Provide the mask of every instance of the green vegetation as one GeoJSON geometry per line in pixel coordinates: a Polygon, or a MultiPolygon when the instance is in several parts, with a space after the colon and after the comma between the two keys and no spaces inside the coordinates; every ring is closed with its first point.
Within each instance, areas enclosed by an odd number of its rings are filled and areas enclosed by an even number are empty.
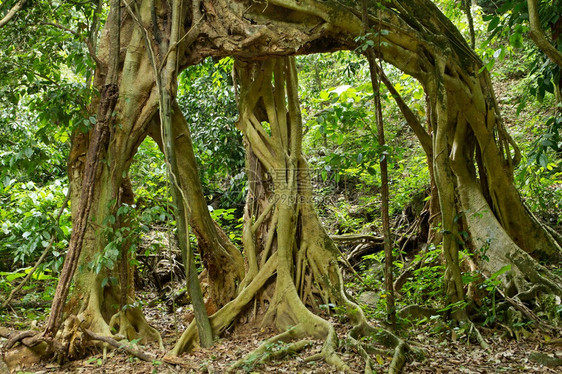
{"type": "MultiPolygon", "coordinates": [[[[562,231],[562,68],[530,37],[528,0],[481,1],[465,9],[456,1],[417,0],[419,15],[405,0],[396,5],[368,2],[371,33],[356,35],[341,25],[342,40],[325,30],[326,39],[306,39],[260,4],[249,7],[248,48],[199,30],[199,22],[213,24],[211,2],[204,1],[205,16],[190,12],[187,23],[172,18],[173,9],[150,13],[148,0],[141,8],[121,7],[121,36],[116,56],[119,96],[108,95],[112,35],[108,15],[116,9],[105,2],[25,2],[14,18],[0,28],[0,305],[0,327],[18,330],[41,327],[51,339],[64,330],[64,358],[73,359],[86,355],[84,331],[130,341],[128,353],[135,355],[136,346],[153,340],[163,345],[160,333],[142,313],[149,308],[174,315],[174,329],[183,336],[165,344],[172,357],[196,346],[196,328],[178,320],[177,315],[210,314],[215,338],[233,326],[265,324],[281,332],[232,365],[250,373],[274,359],[293,356],[322,340],[322,352],[312,356],[342,370],[351,370],[338,356],[342,351],[331,318],[353,326],[345,343],[362,357],[367,367],[384,366],[380,350],[368,356],[369,347],[377,345],[392,349],[396,361],[421,354],[407,343],[410,329],[445,339],[451,334],[487,346],[478,331],[500,330],[517,339],[536,328],[553,338],[562,321],[560,278],[562,231]],[[394,288],[398,318],[395,334],[371,326],[373,321],[387,321],[390,291],[385,289],[381,207],[381,162],[388,160],[394,288]],[[188,290],[200,277],[206,305],[188,314],[182,307],[196,302],[188,290]],[[374,96],[382,98],[386,145],[378,145],[374,96]],[[376,52],[380,92],[374,92],[369,65],[364,55],[371,49],[376,52]],[[168,28],[190,25],[200,38],[175,41],[168,28]],[[276,39],[259,28],[265,19],[293,36],[276,39]],[[113,100],[108,121],[97,110],[113,100]],[[195,253],[195,275],[187,268],[191,248],[195,253]],[[457,38],[475,36],[475,49],[457,38]],[[63,270],[64,260],[74,261],[75,271],[63,270]],[[55,288],[66,280],[70,297],[55,288]],[[69,304],[64,315],[57,315],[57,305],[69,304]],[[153,26],[139,29],[137,16],[153,26]],[[286,51],[298,51],[299,57],[284,58],[286,51]],[[379,11],[389,17],[384,26],[379,11]],[[152,56],[144,48],[153,42],[152,56]]],[[[538,1],[540,26],[554,48],[562,52],[562,1],[538,1]]],[[[291,22],[306,24],[300,5],[291,6],[291,22]]],[[[0,20],[19,2],[1,1],[0,20]]],[[[343,8],[353,25],[362,25],[359,6],[355,15],[343,8]]],[[[166,358],[151,357],[155,372],[166,358]]],[[[87,363],[102,365],[102,360],[92,356],[87,363]]],[[[280,1],[271,6],[289,12],[280,1]]],[[[325,17],[323,8],[318,5],[318,19],[325,17]]]]}

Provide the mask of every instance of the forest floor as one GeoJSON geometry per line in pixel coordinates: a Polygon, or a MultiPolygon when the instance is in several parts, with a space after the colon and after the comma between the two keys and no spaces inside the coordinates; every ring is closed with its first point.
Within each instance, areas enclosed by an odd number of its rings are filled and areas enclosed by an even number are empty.
{"type": "MultiPolygon", "coordinates": [[[[408,357],[403,373],[562,373],[562,366],[550,367],[541,364],[532,358],[536,352],[562,360],[562,345],[548,344],[549,337],[537,331],[521,330],[517,339],[512,336],[505,337],[506,329],[497,330],[478,327],[490,347],[489,353],[474,341],[468,342],[466,336],[457,334],[439,321],[431,321],[424,324],[404,325],[400,327],[399,332],[405,340],[426,352],[424,360],[408,357]]],[[[160,351],[154,344],[142,347],[142,351],[158,358],[152,362],[145,362],[120,350],[111,350],[104,361],[101,348],[96,348],[83,358],[63,363],[46,362],[26,367],[13,368],[13,372],[24,373],[225,373],[231,365],[258,347],[265,340],[276,333],[270,329],[261,329],[247,324],[236,331],[228,331],[209,349],[197,349],[181,356],[172,364],[164,361],[165,352],[160,351]]],[[[149,302],[160,299],[158,295],[147,293],[140,297],[146,301],[144,309],[148,322],[161,333],[166,349],[171,349],[187,326],[190,313],[186,306],[170,308],[163,301],[149,302]]],[[[260,366],[246,366],[236,372],[245,373],[335,373],[334,369],[322,361],[305,362],[306,358],[320,351],[323,341],[318,341],[298,354],[287,356],[260,366]]],[[[517,138],[528,136],[522,123],[531,123],[531,113],[523,113],[520,119],[515,113],[517,100],[510,93],[519,79],[494,79],[497,97],[505,117],[507,125],[517,138]]],[[[7,321],[0,312],[0,326],[16,330],[42,327],[42,322],[30,324],[38,316],[45,316],[47,310],[18,308],[8,313],[12,316],[7,321]]],[[[342,344],[338,353],[355,373],[364,373],[364,362],[352,348],[342,344]]],[[[393,357],[389,354],[373,356],[377,365],[373,368],[376,373],[386,373],[393,357]]],[[[343,343],[349,326],[331,317],[343,343]]],[[[0,354],[5,340],[0,337],[0,354]]],[[[376,327],[379,322],[371,321],[376,327]]],[[[272,351],[280,347],[272,346],[272,351]]],[[[0,374],[4,373],[0,364],[0,374]]]]}
{"type": "MultiPolygon", "coordinates": [[[[530,332],[518,339],[501,337],[504,331],[484,330],[483,334],[490,346],[490,352],[486,352],[477,344],[467,342],[466,337],[457,337],[453,330],[443,329],[441,333],[436,332],[440,325],[434,324],[430,327],[426,325],[405,327],[400,330],[408,332],[404,339],[425,351],[425,359],[421,361],[409,357],[403,373],[560,373],[561,366],[553,367],[544,366],[530,358],[533,352],[538,352],[562,359],[562,345],[546,344],[547,337],[538,332],[530,332]]],[[[235,332],[227,332],[211,349],[197,349],[190,353],[182,355],[172,364],[163,361],[164,352],[158,350],[154,344],[142,347],[143,351],[158,358],[152,362],[144,362],[120,350],[110,350],[104,361],[101,347],[93,351],[85,358],[67,362],[61,365],[52,362],[40,363],[30,367],[13,368],[13,372],[22,373],[208,373],[225,373],[232,364],[256,348],[266,339],[274,335],[274,331],[246,326],[235,332]]],[[[324,362],[305,362],[305,358],[320,351],[323,342],[319,341],[301,353],[284,357],[257,367],[248,366],[242,368],[236,373],[333,373],[334,369],[324,362]]],[[[185,328],[189,311],[179,309],[174,313],[168,313],[164,304],[144,308],[147,319],[162,335],[165,347],[170,350],[185,328]]],[[[340,357],[351,367],[353,372],[362,373],[364,369],[364,363],[353,349],[342,344],[339,350],[340,357]]],[[[392,359],[391,355],[377,355],[375,373],[385,373],[392,359]]],[[[343,341],[346,334],[347,325],[331,318],[343,341]]],[[[23,316],[17,323],[7,327],[23,329],[25,324],[23,316]]]]}

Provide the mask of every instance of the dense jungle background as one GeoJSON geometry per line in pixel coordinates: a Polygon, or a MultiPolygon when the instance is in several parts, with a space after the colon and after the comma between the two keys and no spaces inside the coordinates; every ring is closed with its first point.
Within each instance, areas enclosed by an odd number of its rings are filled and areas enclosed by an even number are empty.
{"type": "MultiPolygon", "coordinates": [[[[166,92],[164,79],[171,47],[154,70],[162,71],[156,110],[162,119],[149,126],[117,167],[119,176],[103,179],[115,192],[87,216],[83,255],[68,279],[63,311],[51,313],[53,300],[81,214],[80,184],[88,174],[76,172],[74,160],[87,153],[99,122],[127,116],[123,99],[108,116],[100,111],[105,95],[98,82],[109,77],[111,51],[103,41],[111,33],[111,3],[100,1],[0,0],[0,329],[0,372],[245,372],[250,373],[395,372],[432,373],[559,372],[562,368],[562,255],[562,1],[436,0],[435,4],[480,60],[475,76],[489,74],[502,125],[492,132],[501,139],[504,128],[509,135],[501,154],[514,161],[508,173],[527,211],[552,239],[554,250],[526,250],[533,262],[500,263],[491,247],[496,237],[472,230],[471,215],[490,213],[488,208],[474,214],[465,209],[463,174],[453,167],[452,221],[442,218],[444,189],[437,191],[439,136],[435,136],[439,114],[439,90],[387,62],[383,37],[393,33],[391,18],[372,18],[377,28],[360,33],[347,45],[325,42],[271,68],[259,59],[238,53],[204,53],[175,65],[177,87],[166,92]],[[321,260],[301,259],[312,246],[305,236],[318,228],[304,223],[312,215],[302,206],[313,207],[340,270],[323,271],[321,260]],[[279,295],[284,275],[271,280],[286,236],[291,238],[293,265],[288,265],[298,296],[311,313],[290,311],[293,302],[279,295]],[[270,156],[259,147],[278,133],[268,104],[267,81],[274,95],[288,88],[279,101],[285,106],[287,149],[273,148],[270,156]],[[190,136],[197,169],[190,175],[181,152],[168,147],[164,117],[187,126],[174,139],[190,136]],[[290,228],[283,227],[278,190],[291,185],[277,180],[290,169],[298,186],[290,228]],[[245,269],[233,276],[235,267],[206,249],[209,242],[220,242],[224,253],[238,252],[245,269]],[[200,314],[211,316],[212,345],[200,342],[195,327],[200,314]],[[101,322],[84,299],[84,288],[96,285],[101,292],[96,300],[101,322]],[[193,196],[181,191],[197,191],[197,174],[207,212],[201,214],[193,196]],[[443,247],[451,229],[454,224],[456,256],[443,247]],[[255,71],[269,72],[262,87],[252,88],[255,71]],[[454,266],[460,271],[456,295],[448,285],[454,266]],[[287,154],[287,166],[266,165],[278,153],[287,154]],[[45,329],[53,335],[42,342],[28,340],[45,329]],[[61,322],[49,331],[48,318],[59,313],[61,322]],[[171,111],[165,112],[165,92],[172,93],[171,111]],[[315,317],[330,324],[317,331],[302,326],[322,324],[315,317]],[[329,290],[338,288],[341,273],[342,298],[329,290]],[[301,123],[302,137],[297,136],[293,121],[301,123]],[[257,289],[244,303],[244,290],[257,289]],[[197,306],[196,283],[204,304],[197,306]],[[388,231],[384,228],[385,210],[389,217],[388,231]],[[544,41],[555,50],[545,52],[544,41]],[[208,213],[214,224],[204,223],[208,213]]],[[[494,183],[495,173],[478,150],[468,151],[478,183],[494,183]]],[[[135,28],[144,11],[126,0],[121,1],[121,34],[135,28]]],[[[107,152],[99,158],[100,170],[112,170],[119,125],[109,130],[107,152]]],[[[387,7],[407,19],[397,1],[384,2],[372,7],[387,7]]],[[[526,241],[506,229],[516,245],[525,249],[526,241]]],[[[146,18],[160,24],[163,12],[155,11],[146,18]]],[[[121,61],[129,52],[121,36],[121,61]]],[[[193,9],[191,29],[199,25],[193,9]]],[[[495,194],[483,194],[487,201],[495,201],[495,194]]],[[[502,214],[492,211],[505,228],[502,214]]],[[[149,39],[158,46],[156,31],[149,39]]],[[[282,22],[263,10],[264,16],[282,22]]]]}

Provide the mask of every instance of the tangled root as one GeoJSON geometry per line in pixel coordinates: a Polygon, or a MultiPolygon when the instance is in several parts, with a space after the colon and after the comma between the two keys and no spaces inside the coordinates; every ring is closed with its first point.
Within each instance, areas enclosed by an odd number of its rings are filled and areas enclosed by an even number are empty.
{"type": "Polygon", "coordinates": [[[289,343],[292,340],[298,339],[302,332],[300,329],[291,329],[267,340],[255,350],[236,362],[229,368],[228,372],[232,372],[236,369],[244,366],[247,367],[252,367],[263,364],[270,360],[280,358],[290,354],[296,353],[304,349],[313,344],[313,340],[302,339],[295,342],[289,343]],[[288,343],[286,344],[280,345],[276,347],[276,343],[288,343]]]}
{"type": "Polygon", "coordinates": [[[112,316],[109,325],[112,330],[116,330],[118,331],[117,335],[124,337],[130,341],[137,340],[142,344],[145,344],[149,341],[157,341],[161,350],[164,350],[163,342],[160,333],[154,328],[148,324],[140,308],[128,308],[118,312],[112,316]]]}

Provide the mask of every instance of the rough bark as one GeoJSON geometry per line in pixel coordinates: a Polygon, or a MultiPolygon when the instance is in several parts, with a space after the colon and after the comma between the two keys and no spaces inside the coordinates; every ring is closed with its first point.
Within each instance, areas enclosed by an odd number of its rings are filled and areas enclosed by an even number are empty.
{"type": "Polygon", "coordinates": [[[25,4],[26,0],[20,0],[10,9],[2,19],[0,19],[0,28],[4,27],[21,9],[25,4]]]}
{"type": "MultiPolygon", "coordinates": [[[[249,174],[249,193],[245,210],[244,247],[246,258],[247,275],[239,296],[212,316],[211,320],[215,333],[219,334],[242,314],[263,325],[275,325],[281,333],[267,341],[250,355],[233,364],[231,370],[258,357],[258,363],[266,359],[264,352],[269,344],[279,341],[291,342],[290,347],[301,347],[308,344],[308,337],[325,340],[322,352],[306,360],[323,359],[340,370],[348,371],[348,367],[337,354],[338,339],[332,324],[318,315],[319,309],[337,306],[355,327],[348,340],[355,342],[364,335],[371,335],[375,331],[368,325],[361,309],[348,300],[344,292],[342,275],[338,265],[339,252],[321,225],[313,205],[310,172],[302,154],[302,125],[297,90],[297,76],[294,58],[282,57],[259,62],[235,61],[236,76],[240,85],[239,106],[240,117],[238,126],[244,135],[247,154],[247,170],[249,174]]],[[[196,333],[192,323],[170,354],[179,354],[191,348],[196,333]]],[[[400,370],[404,361],[402,355],[407,346],[397,338],[389,342],[385,338],[392,334],[383,332],[380,341],[396,349],[397,357],[396,370],[400,370]]]]}
{"type": "MultiPolygon", "coordinates": [[[[352,315],[359,314],[358,308],[349,302],[343,293],[343,284],[337,262],[338,251],[321,226],[313,207],[309,171],[301,153],[302,127],[296,89],[296,70],[292,59],[282,58],[267,60],[261,63],[236,62],[236,70],[240,85],[240,119],[238,125],[245,136],[250,187],[245,213],[246,217],[243,237],[247,263],[247,277],[240,295],[232,304],[227,304],[223,309],[235,308],[239,313],[249,301],[254,300],[253,317],[258,318],[264,323],[273,323],[282,332],[293,326],[291,338],[295,339],[310,336],[326,339],[326,359],[341,367],[345,366],[334,353],[335,335],[333,327],[325,320],[312,313],[306,306],[318,309],[317,297],[324,305],[335,304],[353,308],[352,315]],[[272,275],[268,268],[273,261],[277,263],[274,284],[266,284],[266,280],[272,275]],[[257,279],[262,279],[260,287],[253,287],[257,279]],[[250,296],[245,292],[252,289],[250,296]],[[319,290],[314,290],[314,283],[319,290]]],[[[217,334],[238,315],[230,312],[231,320],[220,320],[220,311],[210,318],[217,334]]],[[[178,354],[190,347],[189,328],[172,353],[178,354]]]]}
{"type": "MultiPolygon", "coordinates": [[[[69,174],[72,187],[72,212],[75,225],[81,221],[84,228],[84,240],[72,237],[70,247],[81,245],[82,250],[72,261],[79,270],[74,277],[75,288],[66,309],[67,315],[77,315],[85,328],[102,335],[112,335],[110,327],[115,327],[125,338],[134,339],[139,337],[143,340],[159,339],[159,334],[147,324],[139,308],[121,308],[133,302],[132,296],[132,277],[120,277],[118,269],[103,268],[99,271],[92,270],[90,264],[101,256],[109,239],[102,232],[108,225],[108,217],[116,215],[120,189],[138,146],[142,142],[158,115],[158,91],[145,37],[147,29],[166,36],[159,43],[170,46],[169,30],[155,30],[152,26],[152,2],[146,1],[140,4],[133,14],[123,14],[118,21],[123,31],[121,37],[116,38],[108,22],[103,32],[99,57],[110,70],[101,69],[96,72],[95,87],[102,87],[107,80],[115,80],[114,70],[119,82],[119,95],[111,95],[111,106],[107,104],[103,90],[100,98],[91,105],[104,115],[98,115],[97,127],[106,129],[101,143],[94,130],[89,133],[75,132],[69,162],[69,174]],[[109,46],[116,39],[118,44],[117,49],[125,52],[120,54],[116,64],[110,65],[109,46]],[[87,156],[96,143],[100,143],[96,157],[87,156]],[[117,280],[118,285],[110,282],[101,287],[104,278],[117,280]],[[89,212],[80,208],[84,203],[91,206],[89,212]],[[97,163],[97,167],[90,167],[92,158],[97,163]],[[122,299],[123,292],[128,293],[130,298],[122,299]],[[88,195],[78,192],[87,187],[88,195]],[[87,173],[94,173],[90,180],[87,173]],[[118,310],[113,305],[120,305],[118,310]]],[[[200,237],[200,250],[210,266],[219,269],[223,266],[234,270],[226,276],[216,270],[209,272],[209,282],[215,291],[215,303],[220,306],[231,300],[237,294],[236,284],[240,282],[242,261],[240,253],[214,225],[205,204],[192,150],[186,123],[178,109],[174,106],[174,125],[177,129],[176,147],[180,160],[190,159],[183,166],[183,188],[190,191],[184,191],[195,203],[194,214],[190,219],[200,237]]],[[[168,57],[168,48],[157,48],[156,52],[160,61],[168,57]]],[[[171,74],[164,83],[173,87],[177,85],[175,74],[171,74]]],[[[54,309],[50,317],[60,322],[62,310],[54,309]]],[[[184,49],[172,40],[170,48],[183,54],[184,49]]],[[[69,278],[60,279],[59,286],[69,287],[72,271],[69,278]]],[[[49,335],[54,335],[58,329],[58,324],[53,324],[48,330],[49,335]]],[[[165,7],[157,15],[165,20],[169,11],[165,7]]],[[[64,305],[66,295],[60,293],[59,301],[57,305],[64,305]]],[[[126,259],[127,248],[121,248],[120,259],[126,259]]],[[[155,132],[160,139],[159,125],[155,132]]],[[[187,17],[184,10],[180,19],[187,17]]],[[[74,229],[73,235],[81,231],[74,229]]],[[[67,324],[73,328],[75,324],[67,324]]]]}
{"type": "MultiPolygon", "coordinates": [[[[298,0],[271,0],[267,2],[212,0],[182,4],[182,39],[171,43],[171,10],[168,2],[135,1],[136,21],[127,13],[120,18],[122,34],[119,40],[118,91],[113,84],[104,88],[108,71],[98,70],[95,85],[103,95],[97,103],[98,125],[90,134],[74,134],[69,170],[72,185],[73,233],[69,249],[83,246],[78,262],[85,268],[75,276],[76,287],[69,310],[77,312],[89,330],[109,335],[109,321],[116,312],[110,305],[120,297],[117,286],[100,287],[104,277],[113,275],[107,269],[97,274],[87,269],[87,264],[101,254],[108,240],[99,232],[113,212],[111,202],[117,199],[120,187],[137,148],[157,117],[158,95],[148,45],[159,45],[153,52],[158,62],[166,61],[168,51],[177,50],[177,71],[206,57],[234,56],[247,62],[237,65],[242,89],[240,124],[248,142],[249,166],[259,167],[273,199],[266,204],[257,190],[259,205],[247,208],[248,223],[244,236],[248,276],[243,280],[242,257],[210,219],[197,175],[189,133],[182,115],[174,106],[173,128],[181,186],[192,204],[190,220],[199,241],[217,307],[223,306],[210,320],[218,334],[260,293],[259,302],[269,309],[268,317],[281,329],[292,324],[296,335],[322,336],[327,342],[323,357],[344,368],[333,353],[335,334],[329,324],[306,308],[326,304],[349,305],[352,320],[361,321],[358,310],[346,300],[333,244],[322,229],[311,204],[307,167],[300,153],[300,122],[292,61],[283,59],[257,62],[270,57],[356,48],[355,38],[363,32],[362,12],[357,2],[298,0]],[[95,135],[108,118],[117,126],[109,126],[103,136],[95,135]],[[275,293],[262,292],[274,284],[275,293]],[[118,92],[116,102],[106,100],[118,92]],[[277,169],[285,171],[279,175],[270,172],[277,169]],[[77,235],[84,229],[84,241],[77,235]],[[92,178],[97,183],[90,191],[92,178]],[[100,163],[91,169],[91,161],[100,163]]],[[[447,260],[447,289],[452,301],[464,299],[458,279],[458,244],[477,250],[484,248],[490,261],[478,261],[488,275],[509,264],[513,267],[504,280],[516,284],[520,292],[532,281],[546,285],[548,292],[560,295],[559,279],[538,265],[536,258],[560,259],[561,245],[525,207],[513,183],[513,170],[519,160],[518,149],[505,130],[487,71],[479,72],[483,64],[451,22],[428,0],[391,0],[378,12],[377,1],[368,1],[369,27],[379,33],[380,45],[377,56],[419,80],[429,95],[433,169],[440,202],[444,253],[447,260]],[[459,241],[457,217],[461,215],[470,239],[459,241]]],[[[108,62],[112,22],[105,23],[98,59],[108,62]]],[[[178,354],[188,347],[195,333],[191,326],[173,351],[178,354]]],[[[53,321],[60,317],[60,308],[67,295],[59,291],[53,310],[53,321]]],[[[125,317],[130,322],[143,321],[139,310],[125,317]]],[[[67,261],[77,266],[75,250],[71,250],[67,261]]],[[[49,335],[56,333],[58,322],[49,322],[49,335]]],[[[70,277],[62,277],[59,286],[68,289],[70,277]]],[[[151,136],[161,138],[159,130],[151,127],[151,136]]]]}
{"type": "Polygon", "coordinates": [[[562,54],[547,38],[541,26],[539,15],[539,9],[538,0],[527,0],[529,18],[530,28],[530,36],[540,50],[547,55],[550,60],[562,68],[562,54]]]}

